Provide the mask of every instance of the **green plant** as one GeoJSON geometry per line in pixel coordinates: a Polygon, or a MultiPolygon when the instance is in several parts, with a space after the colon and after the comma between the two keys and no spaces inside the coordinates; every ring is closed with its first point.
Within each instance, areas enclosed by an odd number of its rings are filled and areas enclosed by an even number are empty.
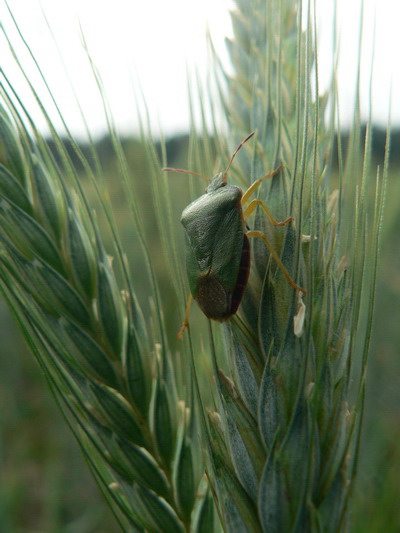
{"type": "MultiPolygon", "coordinates": [[[[371,330],[386,159],[383,171],[371,172],[371,130],[368,126],[361,158],[360,118],[356,110],[350,143],[345,156],[338,132],[335,75],[329,94],[319,96],[315,22],[310,5],[294,0],[253,0],[251,11],[246,0],[237,0],[233,15],[234,39],[228,43],[234,70],[232,77],[220,70],[217,79],[228,135],[223,134],[223,124],[207,123],[206,103],[202,97],[202,140],[193,125],[187,167],[212,176],[240,140],[256,129],[254,148],[244,145],[231,170],[233,180],[246,188],[269,169],[284,165],[281,174],[258,188],[258,197],[279,221],[291,216],[294,222],[278,232],[258,208],[251,222],[252,231],[268,235],[290,276],[308,291],[304,298],[290,286],[262,242],[253,242],[251,276],[238,314],[223,325],[209,323],[207,344],[198,342],[196,317],[179,348],[186,357],[175,357],[176,339],[166,328],[164,316],[172,307],[159,290],[152,256],[143,228],[137,199],[131,186],[125,155],[108,114],[111,137],[145,266],[152,303],[138,302],[135,286],[141,283],[130,270],[114,220],[97,154],[92,152],[93,168],[71,137],[73,149],[96,191],[112,236],[114,264],[110,259],[77,170],[44,109],[57,153],[56,158],[6,81],[2,86],[0,194],[2,290],[94,474],[124,531],[269,532],[343,531],[347,528],[350,497],[356,473],[365,389],[365,375],[371,330]],[[212,366],[216,387],[208,388],[207,364],[212,366]]],[[[168,156],[162,149],[161,158],[143,126],[142,135],[148,155],[158,226],[169,272],[182,313],[188,292],[174,219],[168,177],[160,173],[168,156]]],[[[196,184],[189,183],[194,199],[196,184]]]]}

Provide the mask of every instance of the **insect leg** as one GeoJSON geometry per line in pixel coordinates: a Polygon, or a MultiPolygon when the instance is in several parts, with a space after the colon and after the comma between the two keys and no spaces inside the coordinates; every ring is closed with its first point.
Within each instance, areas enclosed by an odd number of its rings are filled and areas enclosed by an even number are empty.
{"type": "Polygon", "coordinates": [[[274,248],[267,237],[262,231],[257,230],[253,230],[246,233],[247,236],[250,237],[261,238],[280,269],[285,277],[290,286],[306,295],[307,291],[296,284],[291,277],[274,248]]]}
{"type": "Polygon", "coordinates": [[[192,294],[190,294],[187,301],[186,307],[184,320],[180,329],[178,333],[178,339],[182,340],[183,334],[189,324],[189,320],[190,310],[193,299],[193,298],[192,294]]]}
{"type": "Polygon", "coordinates": [[[271,172],[253,182],[251,186],[246,190],[242,197],[241,201],[242,205],[246,202],[265,179],[267,179],[271,178],[277,174],[282,170],[283,166],[281,165],[271,172]]]}
{"type": "Polygon", "coordinates": [[[243,214],[244,218],[246,218],[254,211],[257,206],[261,207],[268,218],[274,226],[282,226],[292,221],[292,216],[283,221],[279,222],[273,217],[270,211],[263,201],[258,199],[253,199],[244,211],[243,214]]]}

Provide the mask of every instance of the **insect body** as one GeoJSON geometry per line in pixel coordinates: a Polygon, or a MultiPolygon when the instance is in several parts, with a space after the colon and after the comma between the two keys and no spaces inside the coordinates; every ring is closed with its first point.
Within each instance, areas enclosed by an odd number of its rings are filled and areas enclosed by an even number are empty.
{"type": "Polygon", "coordinates": [[[221,172],[214,177],[207,188],[206,193],[189,205],[182,213],[181,221],[186,231],[187,244],[186,249],[186,265],[191,294],[207,317],[216,320],[225,320],[237,312],[249,274],[250,259],[248,238],[245,234],[245,224],[241,204],[242,192],[239,187],[227,184],[221,172]]]}
{"type": "Polygon", "coordinates": [[[255,181],[244,194],[240,188],[227,183],[227,173],[237,152],[256,132],[252,132],[238,146],[232,156],[226,170],[216,175],[210,180],[194,172],[178,169],[167,168],[163,170],[182,172],[197,175],[210,182],[204,194],[184,209],[181,220],[186,232],[186,267],[191,294],[188,301],[185,318],[178,337],[181,337],[188,324],[191,301],[195,299],[206,317],[223,322],[236,313],[241,301],[248,279],[250,267],[250,248],[248,236],[262,239],[290,285],[305,294],[306,292],[293,281],[273,247],[264,233],[260,231],[246,231],[246,219],[259,205],[274,226],[282,226],[291,221],[291,217],[281,222],[275,220],[266,206],[261,200],[253,199],[243,211],[244,205],[263,181],[277,174],[282,166],[255,181]]]}

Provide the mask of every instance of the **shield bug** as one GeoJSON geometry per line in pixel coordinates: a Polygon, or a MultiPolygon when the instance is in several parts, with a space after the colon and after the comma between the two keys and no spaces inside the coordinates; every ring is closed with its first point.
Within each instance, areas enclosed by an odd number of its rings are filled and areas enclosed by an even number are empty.
{"type": "Polygon", "coordinates": [[[195,299],[203,312],[208,318],[222,322],[228,319],[237,312],[248,280],[250,268],[250,252],[249,237],[261,238],[288,282],[293,288],[306,294],[306,290],[300,287],[293,281],[274,248],[264,233],[257,230],[248,231],[245,220],[259,205],[274,226],[282,226],[292,221],[292,216],[281,222],[276,221],[265,204],[260,199],[253,199],[244,209],[244,206],[264,180],[272,177],[280,172],[282,166],[258,179],[243,193],[239,187],[227,183],[227,174],[238,151],[256,133],[252,131],[238,146],[232,155],[226,169],[210,179],[195,172],[172,168],[164,168],[165,171],[173,171],[195,175],[209,181],[205,193],[184,209],[181,218],[186,234],[186,268],[191,294],[188,300],[184,321],[178,336],[181,337],[189,322],[189,315],[192,299],[195,299]]]}

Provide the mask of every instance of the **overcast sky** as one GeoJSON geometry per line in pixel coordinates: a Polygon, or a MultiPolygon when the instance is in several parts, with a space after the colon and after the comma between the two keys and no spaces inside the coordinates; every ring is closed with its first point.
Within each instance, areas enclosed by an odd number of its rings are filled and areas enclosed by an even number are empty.
{"type": "MultiPolygon", "coordinates": [[[[105,121],[102,113],[100,100],[82,43],[80,32],[81,27],[91,54],[104,82],[106,94],[119,129],[124,132],[137,130],[136,112],[132,88],[141,85],[155,128],[160,124],[164,132],[169,134],[186,131],[188,124],[187,80],[186,69],[198,69],[205,78],[208,67],[205,33],[208,26],[220,55],[225,56],[224,38],[232,32],[228,10],[234,6],[232,0],[69,0],[9,0],[9,4],[24,36],[36,57],[73,133],[78,135],[84,130],[71,88],[72,83],[92,132],[100,135],[105,129],[105,121]],[[56,39],[59,51],[55,45],[45,21],[45,16],[56,39]],[[70,79],[66,77],[64,67],[70,79]]],[[[374,119],[382,124],[387,122],[390,86],[392,86],[392,117],[395,124],[400,125],[400,71],[399,64],[400,42],[400,0],[365,0],[365,27],[363,47],[363,86],[368,87],[375,17],[376,28],[373,96],[374,119]]],[[[342,51],[339,77],[342,118],[344,123],[350,117],[357,61],[358,24],[360,9],[360,0],[338,0],[342,51]]],[[[329,48],[333,0],[318,0],[321,39],[319,61],[322,86],[328,78],[331,53],[329,48]]],[[[24,49],[20,45],[4,1],[0,0],[0,19],[16,48],[30,78],[43,96],[42,89],[24,49]]],[[[1,65],[29,109],[34,109],[33,101],[19,76],[3,39],[0,42],[1,65]]],[[[368,94],[364,91],[364,109],[367,110],[368,94]]]]}

